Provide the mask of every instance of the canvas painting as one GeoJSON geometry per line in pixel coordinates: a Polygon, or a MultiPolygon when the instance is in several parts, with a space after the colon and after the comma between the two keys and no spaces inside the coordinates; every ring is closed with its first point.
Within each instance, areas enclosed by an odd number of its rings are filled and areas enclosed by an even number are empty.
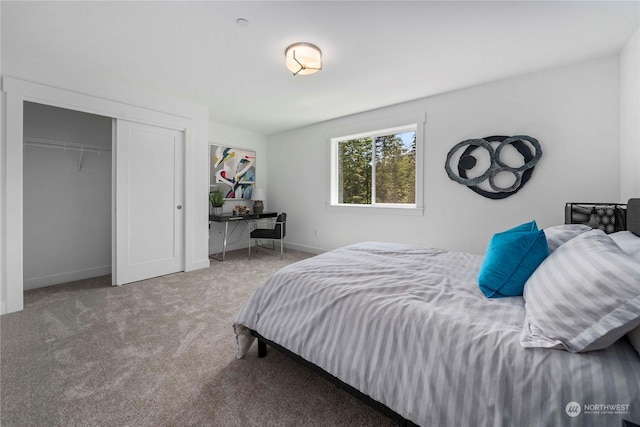
{"type": "Polygon", "coordinates": [[[220,146],[211,144],[210,147],[210,190],[221,189],[226,199],[250,199],[255,182],[255,173],[256,153],[253,151],[220,146]]]}

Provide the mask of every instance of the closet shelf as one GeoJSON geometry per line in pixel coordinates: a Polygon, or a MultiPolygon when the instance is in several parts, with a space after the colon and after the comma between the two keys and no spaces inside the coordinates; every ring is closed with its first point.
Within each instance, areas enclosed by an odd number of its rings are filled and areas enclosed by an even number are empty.
{"type": "Polygon", "coordinates": [[[24,137],[24,144],[27,145],[44,147],[53,148],[57,148],[67,150],[72,150],[84,152],[93,152],[97,153],[108,152],[112,152],[111,148],[107,147],[100,146],[87,144],[82,144],[63,141],[50,140],[46,139],[32,138],[24,137]]]}

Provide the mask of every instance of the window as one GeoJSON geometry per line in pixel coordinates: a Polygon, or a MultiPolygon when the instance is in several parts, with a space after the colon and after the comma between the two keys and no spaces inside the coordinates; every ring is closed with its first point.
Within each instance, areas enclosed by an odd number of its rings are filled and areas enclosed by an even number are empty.
{"type": "Polygon", "coordinates": [[[347,207],[402,208],[417,208],[422,206],[421,189],[421,163],[420,158],[422,133],[416,123],[401,126],[331,138],[332,167],[330,204],[334,206],[347,207]]]}

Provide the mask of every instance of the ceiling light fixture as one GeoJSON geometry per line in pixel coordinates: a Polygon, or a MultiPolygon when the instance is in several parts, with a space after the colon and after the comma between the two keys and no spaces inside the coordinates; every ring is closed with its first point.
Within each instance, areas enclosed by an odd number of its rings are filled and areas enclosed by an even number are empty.
{"type": "Polygon", "coordinates": [[[285,51],[286,63],[286,67],[295,75],[307,75],[312,74],[322,69],[322,53],[318,47],[309,43],[296,43],[289,46],[285,51]]]}

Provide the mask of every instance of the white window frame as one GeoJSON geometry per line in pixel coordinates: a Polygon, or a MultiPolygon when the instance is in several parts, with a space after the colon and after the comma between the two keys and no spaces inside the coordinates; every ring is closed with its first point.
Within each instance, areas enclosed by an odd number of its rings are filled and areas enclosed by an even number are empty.
{"type": "MultiPolygon", "coordinates": [[[[423,204],[424,174],[424,133],[425,113],[419,113],[392,117],[388,117],[334,129],[327,132],[327,138],[329,145],[330,164],[327,209],[341,212],[376,213],[412,215],[422,215],[424,210],[423,204]],[[375,197],[371,204],[351,204],[339,203],[338,184],[338,142],[365,137],[374,137],[394,134],[416,130],[416,149],[415,204],[385,203],[375,203],[375,197]]],[[[375,190],[375,167],[372,176],[372,190],[375,190]]],[[[372,154],[375,156],[375,149],[372,154]]]]}

